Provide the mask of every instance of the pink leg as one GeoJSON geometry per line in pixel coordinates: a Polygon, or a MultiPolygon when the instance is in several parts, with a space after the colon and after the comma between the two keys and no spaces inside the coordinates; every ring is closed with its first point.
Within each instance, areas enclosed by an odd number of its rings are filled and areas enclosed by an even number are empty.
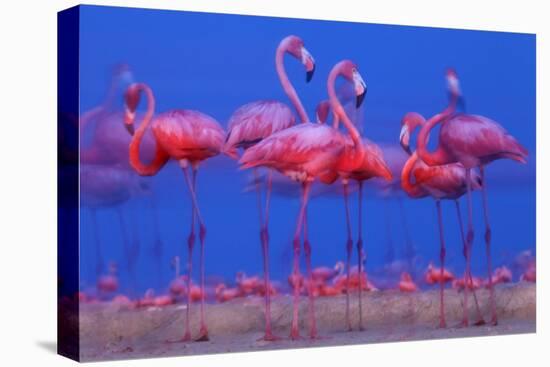
{"type": "Polygon", "coordinates": [[[416,255],[415,252],[415,247],[410,234],[409,227],[407,219],[403,205],[403,201],[401,196],[398,196],[397,198],[401,220],[403,230],[405,239],[405,257],[410,271],[414,270],[414,259],[416,255]]]}
{"type": "Polygon", "coordinates": [[[101,247],[101,243],[99,235],[99,231],[97,221],[96,213],[96,209],[91,209],[90,211],[92,222],[92,228],[95,245],[96,255],[96,276],[99,277],[103,273],[104,269],[104,261],[101,247]]]}
{"type": "Polygon", "coordinates": [[[129,241],[127,227],[121,207],[116,209],[118,215],[122,238],[123,241],[124,255],[126,259],[127,268],[130,279],[131,284],[130,288],[131,288],[129,293],[131,294],[135,291],[136,285],[136,279],[134,265],[132,250],[129,241]]]}
{"type": "Polygon", "coordinates": [[[438,218],[440,237],[440,272],[440,322],[439,327],[444,328],[446,327],[445,317],[444,302],[444,291],[445,283],[443,277],[444,273],[445,257],[446,250],[445,249],[445,245],[443,227],[442,215],[441,208],[441,204],[440,200],[436,200],[436,205],[438,214],[438,218]]]}
{"type": "Polygon", "coordinates": [[[290,338],[295,340],[300,338],[298,326],[298,313],[299,301],[300,285],[298,280],[300,276],[299,264],[300,246],[300,235],[304,220],[304,216],[311,185],[309,182],[304,182],[302,188],[302,197],[300,211],[297,219],[295,232],[293,242],[294,255],[293,262],[293,266],[294,292],[293,315],[290,338]]]}
{"type": "MultiPolygon", "coordinates": [[[[358,266],[358,270],[360,282],[359,283],[358,298],[359,296],[359,330],[364,330],[362,316],[363,316],[362,307],[362,278],[363,270],[362,272],[363,257],[364,253],[363,252],[362,225],[362,202],[363,182],[358,180],[358,212],[359,210],[358,219],[358,239],[357,244],[358,266]]],[[[366,276],[365,274],[365,279],[367,279],[366,276]]]]}
{"type": "MultiPolygon", "coordinates": [[[[471,271],[471,248],[469,248],[466,240],[464,235],[464,231],[461,212],[459,200],[455,200],[458,221],[459,223],[459,228],[463,245],[463,254],[465,258],[466,264],[463,280],[465,285],[464,292],[463,315],[463,320],[462,322],[463,326],[468,326],[469,321],[468,316],[468,291],[469,293],[468,280],[473,285],[473,281],[471,271]]],[[[476,294],[475,289],[471,289],[473,296],[478,317],[478,322],[477,320],[476,325],[480,325],[485,324],[481,314],[476,294]]]]}
{"type": "Polygon", "coordinates": [[[159,222],[158,217],[158,211],[154,194],[151,194],[150,203],[150,209],[152,214],[153,220],[153,230],[154,236],[153,253],[155,258],[156,266],[156,270],[158,278],[157,282],[160,287],[162,285],[163,273],[163,268],[164,268],[162,260],[164,246],[161,239],[159,222]]]}
{"type": "MultiPolygon", "coordinates": [[[[196,184],[192,183],[186,168],[187,162],[182,162],[182,167],[187,184],[191,197],[193,205],[193,209],[199,224],[199,239],[201,248],[200,251],[200,262],[199,264],[201,297],[200,312],[201,316],[200,325],[200,334],[196,341],[209,341],[207,326],[206,326],[204,309],[205,299],[205,288],[204,253],[206,230],[198,205],[197,201],[195,187],[196,189],[196,184]]],[[[196,167],[193,167],[193,181],[196,181],[196,167]]]]}
{"type": "Polygon", "coordinates": [[[317,338],[317,330],[315,316],[315,311],[313,289],[314,286],[313,281],[311,267],[311,246],[308,237],[307,214],[307,206],[304,213],[304,221],[303,225],[304,235],[304,251],[306,263],[306,269],[308,280],[309,311],[310,335],[311,340],[317,338]]]}
{"type": "Polygon", "coordinates": [[[491,230],[489,222],[488,204],[487,197],[487,188],[484,169],[483,165],[479,166],[482,183],[482,192],[484,215],[485,223],[486,227],[485,236],[487,258],[488,274],[488,284],[490,292],[491,323],[493,325],[497,325],[498,321],[497,318],[495,301],[494,290],[494,285],[492,279],[492,270],[491,247],[491,230]]]}
{"type": "MultiPolygon", "coordinates": [[[[192,274],[193,254],[193,250],[195,242],[195,217],[196,217],[194,208],[192,205],[191,212],[191,225],[187,243],[188,245],[187,272],[187,277],[186,281],[187,285],[187,306],[186,310],[185,331],[183,341],[191,341],[190,321],[191,299],[191,291],[190,293],[191,286],[192,274]]],[[[194,189],[196,186],[196,170],[193,170],[192,185],[194,189]]]]}
{"type": "Polygon", "coordinates": [[[266,192],[266,197],[265,220],[262,217],[261,192],[256,169],[254,169],[254,174],[256,182],[256,188],[257,192],[260,226],[260,236],[262,248],[264,270],[265,308],[265,331],[263,340],[272,341],[279,339],[272,333],[271,320],[270,279],[269,272],[270,274],[269,265],[269,242],[268,221],[268,217],[270,200],[272,171],[269,171],[266,192]]]}
{"type": "Polygon", "coordinates": [[[345,312],[347,330],[352,332],[352,328],[350,318],[350,267],[352,251],[353,244],[352,237],[351,225],[349,208],[348,197],[348,183],[344,181],[343,186],[344,194],[344,198],[346,217],[347,232],[346,251],[347,255],[346,266],[346,314],[345,312]]]}

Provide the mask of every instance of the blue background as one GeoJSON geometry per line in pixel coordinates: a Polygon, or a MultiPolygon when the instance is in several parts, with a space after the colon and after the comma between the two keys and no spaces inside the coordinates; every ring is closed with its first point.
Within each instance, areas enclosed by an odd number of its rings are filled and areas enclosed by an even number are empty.
{"type": "MultiPolygon", "coordinates": [[[[311,83],[306,84],[302,65],[289,57],[285,59],[286,70],[312,119],[317,101],[326,98],[326,76],[333,65],[344,57],[355,61],[368,86],[364,107],[365,135],[376,142],[397,144],[402,116],[410,110],[430,116],[440,111],[447,103],[443,73],[450,65],[457,69],[469,112],[487,116],[499,122],[530,151],[528,165],[498,160],[487,169],[495,264],[509,264],[520,251],[535,248],[535,35],[520,34],[244,16],[105,7],[82,6],[81,10],[80,49],[81,112],[101,103],[109,84],[113,65],[122,61],[130,64],[136,80],[149,84],[156,95],[157,112],[177,108],[197,109],[213,116],[224,126],[234,110],[244,103],[260,99],[276,99],[288,102],[278,80],[274,65],[275,49],[282,38],[290,34],[299,35],[316,60],[316,73],[311,83]]],[[[255,195],[243,192],[249,173],[238,171],[236,162],[221,156],[202,164],[198,178],[199,203],[208,229],[206,248],[207,274],[232,280],[236,271],[243,270],[250,274],[260,273],[262,269],[255,195]]],[[[164,255],[163,284],[170,280],[169,260],[176,254],[186,260],[186,245],[190,216],[190,201],[181,170],[173,162],[151,180],[159,206],[164,255]]],[[[323,195],[312,199],[309,219],[314,265],[330,265],[345,258],[345,221],[342,198],[336,195],[323,195]]],[[[365,247],[368,253],[367,269],[374,273],[384,265],[388,242],[388,218],[397,257],[403,258],[404,237],[396,198],[384,199],[369,189],[364,206],[365,247]],[[390,215],[384,215],[385,199],[390,215]]],[[[272,277],[285,280],[291,264],[291,239],[298,207],[296,197],[275,197],[272,202],[271,232],[272,277]]],[[[404,198],[403,205],[421,266],[432,260],[437,261],[439,248],[435,206],[431,199],[415,200],[404,198]]],[[[152,286],[160,287],[150,251],[153,241],[150,212],[144,199],[136,199],[124,205],[124,210],[142,247],[138,266],[140,291],[152,286]]],[[[105,209],[99,213],[100,231],[106,258],[124,264],[120,230],[114,209],[105,209]]],[[[82,288],[89,286],[94,282],[94,256],[89,211],[85,207],[81,211],[82,234],[81,249],[82,288]]],[[[458,273],[464,268],[453,202],[443,204],[450,268],[458,273]]],[[[475,274],[485,275],[485,263],[481,195],[474,193],[476,235],[473,258],[475,274]]],[[[380,272],[380,277],[394,277],[390,273],[380,272]]],[[[352,213],[356,213],[356,203],[353,195],[352,213]]],[[[119,95],[116,103],[122,109],[122,99],[119,95]]],[[[121,277],[126,282],[126,273],[122,270],[121,277]]],[[[354,215],[354,235],[357,228],[354,215]]]]}

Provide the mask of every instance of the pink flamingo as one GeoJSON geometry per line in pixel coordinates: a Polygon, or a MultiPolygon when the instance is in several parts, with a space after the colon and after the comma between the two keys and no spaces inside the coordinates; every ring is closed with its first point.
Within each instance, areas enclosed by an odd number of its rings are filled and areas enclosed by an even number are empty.
{"type": "MultiPolygon", "coordinates": [[[[346,264],[347,286],[349,290],[350,264],[353,244],[348,200],[349,190],[349,181],[352,180],[356,181],[358,185],[358,205],[359,209],[358,222],[358,239],[357,243],[358,263],[358,272],[362,272],[363,247],[362,230],[362,203],[363,183],[370,179],[379,177],[387,181],[392,181],[392,173],[385,163],[382,151],[376,144],[363,137],[362,143],[365,154],[362,162],[359,167],[354,167],[353,162],[355,153],[354,149],[345,149],[334,171],[323,178],[323,183],[333,183],[338,177],[342,179],[343,186],[347,228],[347,240],[346,245],[347,259],[346,264]]],[[[317,107],[316,112],[318,121],[324,123],[328,117],[329,113],[327,103],[323,101],[317,107]]],[[[349,313],[349,291],[346,291],[346,325],[350,332],[352,328],[349,313]]],[[[359,330],[363,330],[362,315],[362,300],[361,287],[359,287],[359,330]]],[[[336,113],[333,123],[334,128],[338,130],[339,119],[336,113]]],[[[353,141],[347,136],[347,145],[353,147],[353,141]]]]}
{"type": "MultiPolygon", "coordinates": [[[[339,160],[344,149],[355,150],[354,160],[349,163],[350,168],[356,168],[362,163],[365,153],[360,134],[348,118],[336,96],[334,85],[338,76],[342,76],[354,85],[357,98],[357,105],[361,104],[366,89],[361,77],[354,63],[348,60],[344,60],[335,65],[329,75],[327,85],[332,109],[339,115],[348,131],[354,144],[349,146],[347,139],[337,130],[326,125],[307,122],[294,126],[271,135],[252,147],[246,150],[240,160],[243,169],[263,166],[277,170],[292,179],[301,183],[302,187],[301,204],[293,240],[294,257],[293,262],[293,279],[299,279],[299,273],[300,237],[303,231],[307,273],[310,285],[312,280],[311,269],[311,247],[307,234],[307,206],[311,185],[314,180],[333,171],[339,160]]],[[[298,287],[294,286],[294,299],[293,316],[291,330],[291,339],[299,339],[298,320],[298,313],[299,291],[298,287]]],[[[314,302],[311,286],[309,290],[310,337],[315,338],[317,334],[314,311],[314,302]]]]}
{"type": "Polygon", "coordinates": [[[149,86],[143,83],[134,83],[128,89],[125,96],[126,106],[125,124],[129,132],[133,133],[134,129],[135,111],[139,103],[141,91],[145,93],[147,98],[147,111],[130,144],[130,163],[137,173],[143,176],[151,176],[159,172],[169,159],[177,160],[183,171],[192,201],[192,209],[191,232],[188,238],[188,294],[186,316],[186,329],[183,340],[190,340],[189,311],[191,300],[190,284],[192,271],[192,253],[195,237],[195,217],[198,221],[200,246],[200,269],[201,309],[200,334],[197,341],[209,341],[204,312],[205,277],[204,268],[204,245],[206,230],[199,208],[196,195],[196,175],[200,162],[219,154],[223,143],[225,134],[218,122],[211,117],[201,112],[190,110],[173,110],[157,115],[151,124],[156,143],[156,153],[152,162],[147,165],[140,160],[140,145],[147,128],[151,122],[155,106],[155,101],[153,93],[149,86]],[[187,171],[190,165],[192,172],[192,179],[187,171]]]}
{"type": "MultiPolygon", "coordinates": [[[[421,160],[415,151],[409,158],[403,168],[401,181],[403,190],[412,198],[422,198],[428,196],[435,198],[438,217],[438,223],[440,235],[440,251],[441,271],[443,272],[446,253],[440,200],[454,200],[464,249],[463,253],[466,261],[466,268],[464,274],[465,279],[471,278],[470,259],[470,254],[464,234],[459,198],[465,194],[468,184],[464,167],[459,163],[430,167],[421,160]],[[415,176],[416,183],[411,182],[411,175],[415,176]]],[[[417,127],[425,125],[426,121],[420,114],[412,112],[406,114],[402,121],[402,132],[400,138],[400,142],[405,150],[410,152],[409,142],[410,136],[417,127]]],[[[444,308],[444,282],[440,282],[440,327],[445,327],[444,308]]],[[[468,289],[464,289],[463,318],[463,325],[468,326],[468,314],[467,310],[468,300],[468,289]]],[[[470,178],[469,185],[475,189],[481,189],[481,179],[475,172],[470,178]]],[[[483,320],[479,312],[477,325],[483,324],[483,320]]],[[[476,307],[479,311],[476,295],[473,291],[476,307]]],[[[443,274],[438,279],[443,280],[443,274]]]]}
{"type": "MultiPolygon", "coordinates": [[[[238,148],[246,149],[261,141],[272,134],[294,125],[296,119],[288,106],[278,101],[270,100],[261,100],[244,105],[237,109],[229,120],[227,136],[223,151],[232,151],[238,148]]],[[[306,81],[309,82],[312,78],[315,67],[314,59],[304,46],[302,39],[296,36],[291,35],[282,40],[276,50],[275,63],[278,76],[282,87],[295,108],[302,122],[306,122],[308,118],[304,108],[286,73],[284,66],[284,57],[286,53],[300,60],[306,68],[306,81]]],[[[259,182],[257,178],[257,169],[253,169],[256,180],[256,189],[257,193],[260,225],[260,237],[262,248],[264,271],[264,279],[266,290],[269,283],[269,235],[268,230],[269,208],[272,184],[272,171],[269,169],[266,186],[265,218],[262,212],[261,192],[259,182]]],[[[271,332],[270,292],[265,292],[265,329],[264,340],[275,340],[276,338],[271,332]]]]}
{"type": "Polygon", "coordinates": [[[428,121],[421,129],[417,140],[419,157],[429,166],[435,166],[458,162],[464,166],[466,173],[468,208],[468,226],[467,243],[469,249],[473,242],[473,216],[471,186],[472,169],[479,168],[482,184],[482,196],[485,224],[485,237],[490,294],[491,316],[491,323],[496,326],[497,320],[492,273],[491,250],[490,252],[491,238],[487,199],[487,183],[485,179],[485,166],[495,160],[507,158],[524,164],[529,153],[523,146],[498,123],[488,118],[479,115],[459,114],[450,117],[460,96],[459,82],[455,71],[450,69],[447,73],[447,78],[449,85],[451,102],[448,108],[428,121]],[[428,135],[437,124],[441,124],[439,135],[439,144],[435,151],[429,152],[427,148],[428,135]]]}
{"type": "Polygon", "coordinates": [[[344,262],[338,261],[333,268],[322,266],[324,267],[317,267],[312,270],[312,276],[313,280],[318,281],[326,282],[330,280],[336,276],[341,274],[344,268],[344,262]]]}

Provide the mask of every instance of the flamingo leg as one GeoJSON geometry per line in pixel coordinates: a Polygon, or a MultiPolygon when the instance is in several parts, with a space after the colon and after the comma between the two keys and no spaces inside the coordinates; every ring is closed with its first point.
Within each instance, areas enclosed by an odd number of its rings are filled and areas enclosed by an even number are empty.
{"type": "MultiPolygon", "coordinates": [[[[469,284],[473,284],[473,280],[471,270],[471,248],[469,248],[464,235],[464,230],[461,211],[460,206],[459,199],[455,200],[457,216],[459,224],[459,228],[463,245],[463,254],[465,258],[466,264],[463,281],[465,286],[464,291],[463,316],[463,320],[462,322],[463,326],[468,326],[469,321],[468,318],[468,298],[469,284]]],[[[478,320],[475,324],[480,325],[484,324],[475,290],[474,288],[471,289],[475,304],[478,320]]]]}
{"type": "Polygon", "coordinates": [[[439,328],[446,328],[445,316],[444,301],[444,288],[445,286],[444,275],[445,255],[446,253],[444,235],[443,226],[441,206],[440,200],[436,200],[436,204],[438,216],[439,229],[440,235],[440,319],[439,328]]]}
{"type": "Polygon", "coordinates": [[[300,236],[303,226],[305,210],[310,190],[311,182],[304,182],[302,186],[302,194],[300,211],[296,223],[296,227],[293,242],[293,248],[294,252],[293,261],[293,277],[294,281],[293,288],[294,297],[293,304],[293,315],[290,338],[295,340],[300,338],[298,326],[298,311],[299,303],[300,283],[298,280],[300,276],[299,264],[300,246],[300,236]]]}
{"type": "Polygon", "coordinates": [[[399,196],[397,199],[399,206],[399,210],[401,218],[402,227],[404,232],[405,240],[405,258],[406,256],[408,266],[410,270],[414,269],[413,265],[415,254],[415,250],[414,245],[411,238],[407,219],[405,214],[405,210],[404,210],[402,197],[399,196]]]}
{"type": "Polygon", "coordinates": [[[388,198],[384,198],[383,202],[384,204],[384,214],[386,231],[387,245],[387,251],[385,257],[385,261],[389,264],[393,263],[395,256],[395,252],[394,245],[392,237],[392,233],[391,218],[389,205],[390,203],[388,198]]]}
{"type": "Polygon", "coordinates": [[[348,183],[344,181],[343,186],[346,217],[347,234],[346,249],[347,256],[346,265],[346,311],[345,313],[347,330],[352,332],[352,328],[350,318],[350,265],[353,245],[352,236],[350,216],[349,206],[348,199],[349,194],[348,189],[348,183]]]}
{"type": "Polygon", "coordinates": [[[268,220],[271,186],[271,171],[269,171],[266,192],[266,198],[265,219],[263,218],[261,196],[261,190],[259,180],[258,181],[257,169],[253,169],[256,183],[256,187],[259,213],[260,227],[260,238],[262,247],[262,251],[264,271],[264,288],[265,292],[264,296],[265,302],[265,331],[263,340],[272,341],[279,339],[273,335],[271,324],[271,299],[270,301],[271,293],[269,272],[269,243],[268,220]]]}
{"type": "Polygon", "coordinates": [[[101,247],[101,243],[99,235],[99,229],[97,221],[97,216],[96,209],[91,209],[90,211],[92,222],[92,230],[95,244],[96,254],[96,276],[99,277],[102,273],[104,269],[104,261],[101,247]]]}
{"type": "Polygon", "coordinates": [[[163,244],[161,240],[160,229],[158,217],[158,209],[156,203],[155,197],[152,195],[150,198],[150,207],[153,218],[154,240],[153,248],[153,252],[155,259],[156,266],[158,279],[157,281],[159,286],[162,285],[163,273],[162,259],[163,255],[163,244]]]}
{"type": "Polygon", "coordinates": [[[205,314],[204,310],[205,300],[205,278],[204,253],[206,230],[198,205],[196,195],[196,172],[197,170],[195,166],[191,168],[193,172],[193,183],[187,170],[187,162],[182,162],[181,164],[187,185],[188,186],[192,201],[194,213],[199,224],[200,257],[199,269],[200,277],[201,302],[200,307],[200,334],[196,341],[209,341],[208,332],[205,320],[205,314]]]}
{"type": "Polygon", "coordinates": [[[271,320],[271,291],[270,272],[269,249],[269,233],[268,229],[269,221],[269,214],[270,202],[272,187],[272,173],[271,169],[268,173],[266,193],[266,200],[264,222],[263,232],[264,244],[264,267],[265,273],[264,277],[266,312],[266,327],[265,340],[272,341],[280,339],[272,333],[271,320]]]}
{"type": "Polygon", "coordinates": [[[485,170],[483,165],[480,165],[479,169],[482,182],[482,194],[484,214],[485,223],[486,227],[485,236],[487,258],[488,276],[488,283],[490,294],[491,322],[492,325],[497,325],[498,321],[497,318],[495,300],[493,278],[492,266],[491,249],[491,229],[489,219],[486,181],[485,176],[485,170]]]}
{"type": "MultiPolygon", "coordinates": [[[[186,311],[185,328],[185,333],[182,341],[191,341],[190,321],[191,299],[191,284],[192,274],[193,254],[193,250],[195,242],[195,219],[196,215],[193,205],[191,211],[191,222],[190,231],[187,242],[188,251],[187,264],[187,272],[186,287],[187,295],[186,299],[187,303],[186,311]]],[[[197,171],[193,170],[192,187],[195,188],[196,186],[196,172],[197,171]]]]}
{"type": "Polygon", "coordinates": [[[304,251],[306,263],[306,269],[308,280],[309,311],[310,333],[310,338],[314,340],[317,336],[317,330],[315,317],[314,296],[313,292],[314,288],[312,273],[311,260],[311,247],[308,236],[307,215],[307,206],[304,212],[304,221],[303,225],[304,237],[304,251]]]}
{"type": "MultiPolygon", "coordinates": [[[[359,303],[359,330],[364,330],[363,325],[362,299],[363,277],[362,265],[363,263],[363,250],[362,227],[362,204],[363,182],[358,180],[358,234],[357,249],[358,263],[359,285],[358,293],[359,303]]],[[[366,273],[365,275],[365,283],[367,280],[366,273]]]]}
{"type": "Polygon", "coordinates": [[[127,262],[128,273],[130,277],[131,287],[130,293],[132,294],[135,290],[136,282],[134,263],[132,259],[132,253],[129,242],[127,227],[122,210],[121,208],[117,208],[117,211],[123,242],[124,251],[127,262]]]}

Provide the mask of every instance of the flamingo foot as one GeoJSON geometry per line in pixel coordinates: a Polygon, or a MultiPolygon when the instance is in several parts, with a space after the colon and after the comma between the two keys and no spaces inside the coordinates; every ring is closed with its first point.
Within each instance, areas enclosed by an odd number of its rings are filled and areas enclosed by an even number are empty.
{"type": "Polygon", "coordinates": [[[481,326],[486,325],[486,323],[484,319],[482,318],[480,319],[474,323],[474,326],[481,326]]]}
{"type": "Polygon", "coordinates": [[[277,341],[282,340],[282,338],[273,334],[269,331],[270,332],[266,331],[264,335],[260,339],[259,337],[258,341],[264,341],[273,342],[277,341]]]}
{"type": "Polygon", "coordinates": [[[168,340],[164,342],[167,343],[171,343],[169,344],[176,343],[186,343],[192,341],[191,336],[189,332],[186,332],[184,336],[181,338],[174,340],[168,340]]]}
{"type": "Polygon", "coordinates": [[[298,328],[293,326],[291,330],[290,337],[291,340],[299,340],[303,338],[300,336],[298,328]]]}
{"type": "Polygon", "coordinates": [[[443,329],[447,327],[446,321],[444,319],[440,319],[439,328],[442,328],[443,329]]]}
{"type": "Polygon", "coordinates": [[[497,326],[498,324],[498,320],[496,316],[497,315],[493,315],[492,319],[491,317],[490,325],[493,326],[497,326]]]}
{"type": "Polygon", "coordinates": [[[197,339],[194,340],[197,342],[202,342],[209,341],[208,331],[206,327],[202,325],[199,336],[197,339]]]}

